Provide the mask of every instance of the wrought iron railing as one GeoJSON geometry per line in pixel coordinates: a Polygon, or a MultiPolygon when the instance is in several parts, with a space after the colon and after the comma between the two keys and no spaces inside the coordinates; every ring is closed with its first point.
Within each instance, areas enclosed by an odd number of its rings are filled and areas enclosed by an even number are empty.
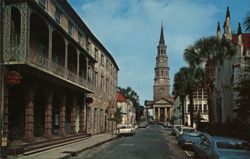
{"type": "Polygon", "coordinates": [[[58,63],[53,61],[50,62],[47,56],[42,55],[35,52],[36,51],[31,51],[29,56],[28,58],[30,63],[42,69],[47,72],[49,71],[56,75],[68,80],[78,85],[82,86],[91,90],[94,90],[95,88],[93,82],[87,80],[79,76],[77,76],[77,74],[68,69],[65,69],[65,67],[58,63]],[[51,63],[51,68],[50,66],[51,63]]]}

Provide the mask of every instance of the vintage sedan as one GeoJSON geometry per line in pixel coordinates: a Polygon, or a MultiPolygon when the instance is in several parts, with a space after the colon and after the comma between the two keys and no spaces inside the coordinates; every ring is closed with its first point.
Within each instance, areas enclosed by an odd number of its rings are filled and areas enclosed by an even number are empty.
{"type": "Polygon", "coordinates": [[[250,148],[249,143],[243,140],[231,138],[215,136],[207,136],[199,143],[195,143],[193,144],[194,152],[194,158],[197,159],[250,159],[250,148]]]}
{"type": "Polygon", "coordinates": [[[195,128],[183,126],[181,127],[179,127],[176,132],[176,136],[177,138],[183,134],[184,133],[189,133],[194,132],[197,130],[195,128]]]}
{"type": "Polygon", "coordinates": [[[178,144],[183,148],[181,149],[185,149],[192,150],[193,148],[192,144],[195,143],[200,143],[204,137],[204,134],[201,132],[197,131],[195,132],[187,133],[183,133],[178,139],[178,144]]]}
{"type": "Polygon", "coordinates": [[[134,135],[135,133],[135,128],[130,124],[119,124],[117,127],[117,135],[118,137],[128,135],[134,135]]]}
{"type": "Polygon", "coordinates": [[[184,126],[182,125],[173,125],[172,129],[171,130],[171,134],[175,136],[177,131],[179,130],[177,129],[184,126]]]}

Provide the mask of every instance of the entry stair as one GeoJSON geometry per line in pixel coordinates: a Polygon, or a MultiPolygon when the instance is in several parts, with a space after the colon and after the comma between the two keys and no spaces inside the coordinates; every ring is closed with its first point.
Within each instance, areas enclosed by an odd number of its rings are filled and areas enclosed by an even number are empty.
{"type": "Polygon", "coordinates": [[[17,156],[22,155],[26,156],[44,151],[62,146],[73,143],[79,142],[90,138],[91,136],[92,135],[84,134],[79,134],[81,135],[77,135],[65,137],[55,137],[52,139],[48,139],[40,138],[40,141],[37,141],[33,143],[23,143],[15,144],[15,146],[8,147],[7,152],[8,156],[17,156]]]}

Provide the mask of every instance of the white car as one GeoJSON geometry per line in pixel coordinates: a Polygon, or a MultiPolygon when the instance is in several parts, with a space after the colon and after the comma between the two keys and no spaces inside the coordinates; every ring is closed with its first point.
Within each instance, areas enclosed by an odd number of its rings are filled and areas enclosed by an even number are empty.
{"type": "Polygon", "coordinates": [[[196,132],[196,129],[195,128],[183,126],[184,127],[179,127],[176,132],[176,136],[177,138],[183,134],[183,133],[187,133],[196,132]]]}
{"type": "Polygon", "coordinates": [[[118,137],[128,135],[134,135],[135,133],[135,128],[130,124],[119,124],[117,127],[117,135],[118,137]]]}

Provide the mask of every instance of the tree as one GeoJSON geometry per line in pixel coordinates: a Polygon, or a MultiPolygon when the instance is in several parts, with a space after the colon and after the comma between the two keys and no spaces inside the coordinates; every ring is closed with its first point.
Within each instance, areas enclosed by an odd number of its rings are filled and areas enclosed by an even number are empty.
{"type": "Polygon", "coordinates": [[[139,99],[139,95],[130,87],[124,88],[118,87],[119,91],[121,91],[121,92],[124,96],[125,98],[131,100],[133,104],[133,105],[136,109],[136,121],[139,121],[140,117],[140,108],[139,99]]]}
{"type": "Polygon", "coordinates": [[[250,32],[250,10],[247,14],[247,15],[244,21],[244,24],[246,28],[247,29],[245,30],[250,32]]]}
{"type": "Polygon", "coordinates": [[[181,104],[182,114],[182,121],[183,125],[185,123],[185,119],[183,118],[185,118],[184,101],[187,94],[186,92],[185,83],[183,83],[183,79],[184,81],[183,77],[182,72],[179,72],[175,74],[174,79],[173,92],[172,94],[177,97],[179,96],[181,104]]]}
{"type": "Polygon", "coordinates": [[[236,99],[236,103],[238,106],[237,113],[238,115],[238,119],[242,122],[248,121],[250,118],[250,105],[249,107],[250,99],[250,93],[249,95],[250,89],[250,70],[250,66],[249,68],[248,66],[246,70],[245,68],[246,74],[242,75],[242,79],[238,84],[237,90],[239,93],[237,101],[236,99]]]}
{"type": "Polygon", "coordinates": [[[236,48],[230,40],[223,38],[222,39],[212,36],[210,37],[204,37],[199,39],[192,45],[187,48],[184,53],[184,58],[187,63],[192,67],[205,67],[205,86],[207,89],[208,98],[209,116],[209,121],[213,123],[217,121],[216,116],[215,106],[213,103],[213,99],[212,95],[214,91],[215,67],[217,63],[222,64],[225,57],[229,57],[236,53],[236,48]]]}
{"type": "Polygon", "coordinates": [[[115,114],[114,115],[114,119],[113,120],[117,123],[115,124],[120,124],[122,121],[122,117],[124,113],[122,113],[121,109],[123,108],[117,108],[115,114]]]}
{"type": "MultiPolygon", "coordinates": [[[[204,73],[202,69],[200,68],[182,67],[179,71],[175,77],[178,79],[175,79],[174,90],[178,95],[179,92],[179,95],[185,96],[185,94],[189,96],[188,97],[190,102],[190,125],[193,126],[194,119],[193,116],[193,107],[194,103],[193,98],[193,93],[201,83],[202,82],[204,77],[204,73]]],[[[184,101],[183,103],[183,111],[184,109],[184,101]]]]}

